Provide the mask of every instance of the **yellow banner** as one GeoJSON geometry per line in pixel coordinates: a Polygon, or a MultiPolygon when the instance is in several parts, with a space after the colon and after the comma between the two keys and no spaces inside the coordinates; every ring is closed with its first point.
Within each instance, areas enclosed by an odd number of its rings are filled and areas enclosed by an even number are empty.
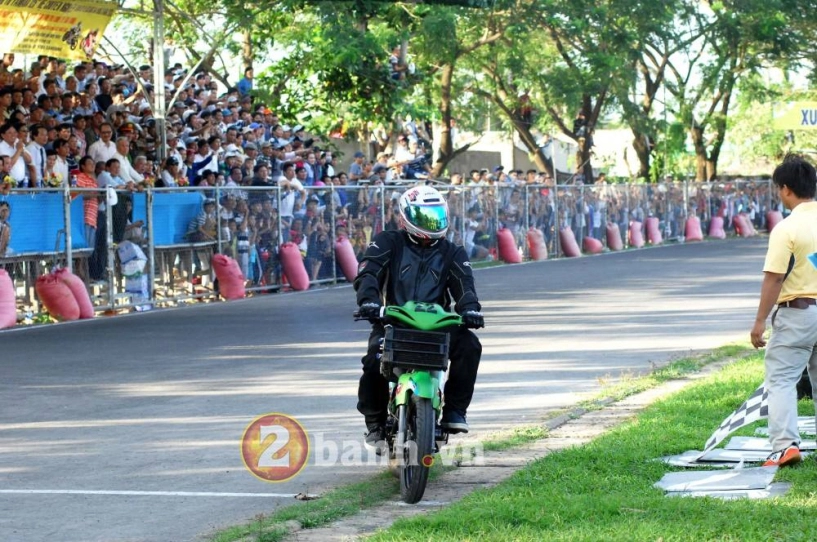
{"type": "Polygon", "coordinates": [[[0,0],[0,51],[34,55],[46,55],[63,59],[88,60],[92,58],[106,28],[117,8],[116,2],[97,0],[62,1],[58,0],[0,0]]]}
{"type": "Polygon", "coordinates": [[[794,102],[783,105],[779,108],[775,107],[773,117],[773,128],[780,130],[817,130],[817,102],[811,101],[803,102],[794,102]]]}

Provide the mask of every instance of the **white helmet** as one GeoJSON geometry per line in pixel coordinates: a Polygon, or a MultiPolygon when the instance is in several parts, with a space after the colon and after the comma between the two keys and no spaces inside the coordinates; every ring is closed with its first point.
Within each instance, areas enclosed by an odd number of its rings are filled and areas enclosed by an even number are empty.
{"type": "Polygon", "coordinates": [[[400,227],[413,237],[425,240],[441,239],[446,235],[449,225],[447,201],[436,189],[426,185],[420,185],[409,189],[399,198],[399,205],[400,227]]]}

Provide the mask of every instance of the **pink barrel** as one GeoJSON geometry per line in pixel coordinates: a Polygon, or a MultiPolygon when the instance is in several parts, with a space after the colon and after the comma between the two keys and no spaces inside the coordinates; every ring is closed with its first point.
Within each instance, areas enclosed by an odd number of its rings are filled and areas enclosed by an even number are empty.
{"type": "Polygon", "coordinates": [[[212,266],[219,282],[219,292],[222,297],[227,300],[241,299],[245,297],[245,279],[237,262],[231,257],[221,254],[215,254],[212,259],[212,266]]]}
{"type": "Polygon", "coordinates": [[[766,213],[767,224],[767,228],[770,233],[773,228],[783,220],[782,212],[778,211],[770,211],[766,213]]]}
{"type": "Polygon", "coordinates": [[[685,241],[703,241],[703,235],[701,227],[700,220],[697,216],[691,216],[687,218],[685,226],[685,241]]]}
{"type": "Polygon", "coordinates": [[[578,257],[582,255],[572,230],[569,228],[564,228],[559,231],[561,249],[565,256],[570,257],[578,257]]]}
{"type": "Polygon", "coordinates": [[[5,269],[0,269],[0,329],[14,327],[16,324],[16,301],[13,283],[10,277],[5,269]]]}
{"type": "Polygon", "coordinates": [[[749,237],[753,235],[753,229],[748,219],[749,218],[742,214],[738,214],[733,217],[733,222],[735,226],[737,233],[742,237],[749,237]]]}
{"type": "Polygon", "coordinates": [[[94,317],[95,313],[88,291],[82,280],[67,269],[62,268],[55,271],[54,274],[58,279],[66,284],[76,299],[80,312],[79,319],[89,319],[94,317]]]}
{"type": "Polygon", "coordinates": [[[632,221],[629,226],[629,245],[638,248],[644,247],[644,241],[642,231],[642,223],[638,221],[632,221]]]}
{"type": "Polygon", "coordinates": [[[646,226],[647,239],[649,243],[653,245],[657,245],[662,244],[663,241],[659,225],[659,221],[657,217],[648,217],[645,222],[646,226]]]}
{"type": "Polygon", "coordinates": [[[721,239],[725,239],[726,235],[724,229],[724,222],[722,217],[718,216],[713,216],[710,221],[710,225],[708,235],[708,237],[712,238],[721,239]]]}
{"type": "Polygon", "coordinates": [[[53,274],[39,276],[35,284],[35,290],[37,295],[49,314],[56,319],[66,321],[78,320],[80,316],[80,308],[74,295],[68,285],[53,274]]]}
{"type": "Polygon", "coordinates": [[[590,236],[586,236],[583,240],[583,251],[587,253],[594,254],[600,254],[603,250],[603,245],[601,241],[590,236]]]}
{"type": "Polygon", "coordinates": [[[295,243],[288,242],[281,244],[279,252],[279,257],[284,271],[291,287],[296,290],[307,290],[309,287],[309,279],[300,249],[295,243]]]}
{"type": "Polygon", "coordinates": [[[547,246],[544,240],[543,232],[540,229],[531,227],[527,233],[527,241],[529,249],[530,259],[534,261],[539,261],[546,260],[548,256],[547,246]]]}
{"type": "Polygon", "coordinates": [[[522,259],[518,249],[513,235],[511,231],[505,228],[497,230],[497,236],[500,259],[506,263],[521,263],[522,259]]]}
{"type": "Polygon", "coordinates": [[[612,251],[618,251],[623,249],[623,244],[621,236],[621,232],[617,224],[607,223],[606,228],[607,243],[608,247],[612,251]]]}
{"type": "Polygon", "coordinates": [[[348,238],[344,236],[339,236],[335,242],[336,258],[347,281],[352,282],[355,280],[358,270],[358,262],[355,256],[354,250],[348,238]]]}

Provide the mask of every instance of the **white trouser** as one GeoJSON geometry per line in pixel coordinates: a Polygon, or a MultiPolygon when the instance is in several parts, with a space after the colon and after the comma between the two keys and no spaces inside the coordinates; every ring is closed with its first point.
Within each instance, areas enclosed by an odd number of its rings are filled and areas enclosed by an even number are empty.
{"type": "Polygon", "coordinates": [[[766,348],[765,359],[765,386],[768,393],[769,419],[769,437],[773,451],[779,451],[791,445],[800,443],[797,420],[797,400],[796,385],[802,375],[803,370],[807,365],[812,379],[813,396],[817,398],[817,332],[817,306],[812,305],[804,309],[782,307],[775,310],[772,315],[772,334],[766,348]]]}

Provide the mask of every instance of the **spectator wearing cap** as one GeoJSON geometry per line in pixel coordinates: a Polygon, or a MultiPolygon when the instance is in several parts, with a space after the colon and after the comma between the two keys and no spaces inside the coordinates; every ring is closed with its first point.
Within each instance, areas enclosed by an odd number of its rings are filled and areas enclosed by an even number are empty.
{"type": "Polygon", "coordinates": [[[238,91],[241,96],[249,96],[253,89],[253,83],[254,71],[252,67],[247,67],[244,71],[244,76],[238,83],[237,87],[238,91]]]}
{"type": "Polygon", "coordinates": [[[350,165],[348,173],[349,185],[356,185],[363,179],[364,173],[363,166],[365,155],[362,151],[356,151],[353,156],[353,163],[350,165]]]}
{"type": "Polygon", "coordinates": [[[134,168],[129,160],[130,144],[130,138],[121,135],[116,141],[116,153],[112,156],[119,161],[120,166],[120,175],[126,183],[131,183],[138,184],[144,181],[144,176],[138,173],[134,168]]]}
{"type": "Polygon", "coordinates": [[[216,155],[204,139],[199,139],[197,143],[198,148],[196,153],[193,158],[192,172],[195,177],[199,177],[206,171],[212,171],[214,174],[218,172],[218,161],[216,155]]]}
{"type": "Polygon", "coordinates": [[[162,170],[156,184],[157,187],[176,187],[180,186],[180,180],[184,180],[183,184],[187,184],[184,176],[180,169],[180,161],[174,156],[168,156],[165,160],[162,170]]]}

